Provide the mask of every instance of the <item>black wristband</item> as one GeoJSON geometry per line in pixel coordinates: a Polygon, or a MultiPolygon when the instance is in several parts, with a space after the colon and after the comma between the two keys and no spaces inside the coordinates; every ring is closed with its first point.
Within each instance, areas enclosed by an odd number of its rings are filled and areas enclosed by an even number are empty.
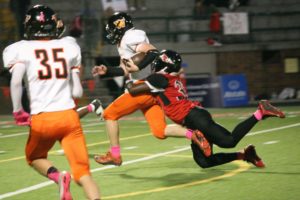
{"type": "Polygon", "coordinates": [[[159,54],[159,51],[155,49],[151,50],[149,50],[143,60],[137,65],[140,70],[144,69],[147,66],[154,61],[159,54]]]}
{"type": "Polygon", "coordinates": [[[119,67],[107,67],[107,70],[105,75],[101,76],[101,77],[105,78],[103,77],[111,77],[120,76],[124,76],[125,74],[123,68],[119,67]]]}

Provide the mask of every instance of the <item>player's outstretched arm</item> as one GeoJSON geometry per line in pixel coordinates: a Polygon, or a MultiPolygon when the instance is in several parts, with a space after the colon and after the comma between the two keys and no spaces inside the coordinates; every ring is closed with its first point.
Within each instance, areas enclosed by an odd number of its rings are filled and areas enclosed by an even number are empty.
{"type": "Polygon", "coordinates": [[[121,67],[114,67],[108,66],[110,67],[103,65],[99,65],[101,66],[97,66],[93,67],[92,71],[91,71],[93,76],[95,77],[99,76],[103,78],[113,77],[120,76],[126,76],[128,74],[125,69],[124,69],[121,67]]]}

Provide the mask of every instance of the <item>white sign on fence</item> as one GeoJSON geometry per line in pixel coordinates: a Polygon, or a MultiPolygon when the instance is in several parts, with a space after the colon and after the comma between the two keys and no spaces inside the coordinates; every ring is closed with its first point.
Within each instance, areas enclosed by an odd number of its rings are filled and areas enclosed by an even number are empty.
{"type": "Polygon", "coordinates": [[[240,12],[235,12],[231,13],[224,13],[223,16],[223,26],[224,34],[248,34],[249,32],[249,28],[248,13],[240,12]]]}
{"type": "Polygon", "coordinates": [[[128,9],[127,1],[125,0],[101,0],[102,4],[103,10],[107,10],[107,8],[111,7],[115,11],[127,11],[128,9]]]}

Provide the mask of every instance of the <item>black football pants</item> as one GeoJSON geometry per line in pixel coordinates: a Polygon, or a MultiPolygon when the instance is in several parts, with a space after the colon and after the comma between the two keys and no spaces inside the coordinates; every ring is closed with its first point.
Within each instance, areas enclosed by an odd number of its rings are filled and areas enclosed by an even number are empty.
{"type": "MultiPolygon", "coordinates": [[[[201,131],[209,141],[211,143],[223,148],[231,148],[235,147],[238,143],[255,125],[258,121],[253,115],[247,119],[243,121],[236,126],[232,132],[229,131],[219,124],[213,120],[211,114],[207,110],[200,107],[194,107],[185,118],[184,125],[188,128],[194,130],[196,129],[201,131]]],[[[203,153],[198,149],[196,145],[192,144],[191,146],[193,151],[194,159],[198,165],[204,168],[210,167],[230,162],[237,159],[237,153],[221,153],[213,154],[209,157],[205,157],[203,153]]]]}

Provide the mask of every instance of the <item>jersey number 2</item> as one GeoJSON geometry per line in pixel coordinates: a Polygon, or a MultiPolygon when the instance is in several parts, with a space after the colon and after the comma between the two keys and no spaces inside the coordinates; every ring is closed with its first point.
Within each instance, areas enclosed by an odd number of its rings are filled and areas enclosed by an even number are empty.
{"type": "MultiPolygon", "coordinates": [[[[40,50],[35,50],[35,52],[36,58],[41,60],[40,63],[46,70],[39,70],[38,73],[39,78],[44,80],[53,78],[52,77],[52,69],[50,65],[49,64],[49,59],[48,52],[44,49],[38,49],[40,50]]],[[[55,74],[56,78],[66,78],[67,76],[67,66],[65,58],[61,57],[59,57],[59,53],[63,52],[63,49],[61,48],[57,48],[59,49],[52,49],[53,62],[56,63],[60,63],[61,65],[61,67],[59,68],[55,68],[55,74]]]]}

